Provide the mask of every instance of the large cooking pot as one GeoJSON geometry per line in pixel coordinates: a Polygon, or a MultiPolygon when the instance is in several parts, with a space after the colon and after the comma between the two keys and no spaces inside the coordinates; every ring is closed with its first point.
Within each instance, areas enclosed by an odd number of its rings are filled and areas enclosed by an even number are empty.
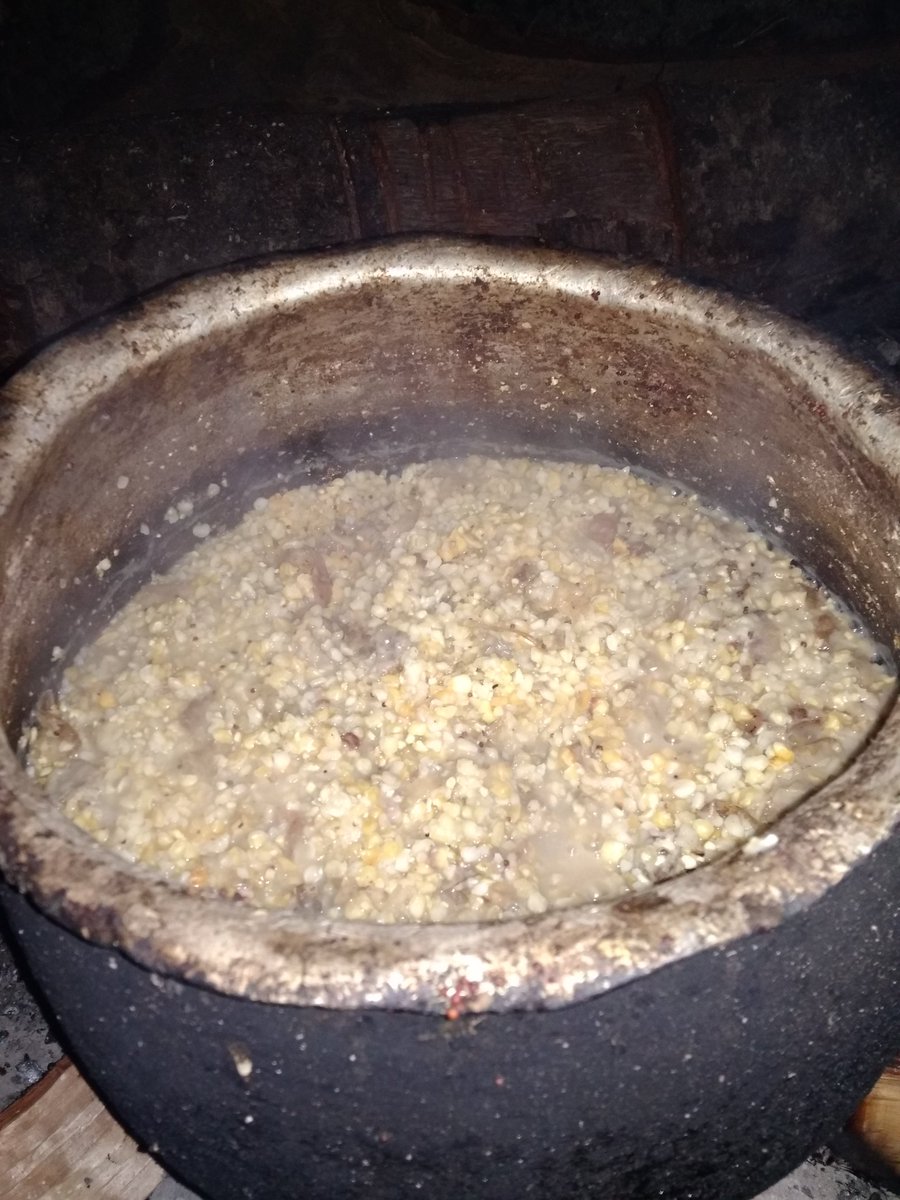
{"type": "MultiPolygon", "coordinates": [[[[184,894],[143,869],[131,868],[69,825],[33,787],[5,742],[0,763],[0,850],[10,926],[75,1056],[122,1121],[186,1182],[217,1200],[374,1197],[436,1200],[662,1196],[737,1200],[776,1180],[846,1118],[898,1042],[898,718],[892,714],[852,767],[742,850],[637,897],[495,924],[428,927],[330,923],[184,894]]],[[[41,355],[10,382],[0,417],[0,703],[10,744],[37,692],[98,618],[192,537],[160,519],[174,498],[197,497],[195,512],[214,524],[234,518],[223,497],[237,493],[245,505],[260,486],[468,448],[611,457],[681,480],[775,535],[863,616],[884,645],[900,645],[900,431],[895,402],[871,375],[795,325],[647,269],[630,270],[591,257],[457,241],[412,240],[244,267],[183,282],[98,328],[75,334],[41,355]],[[233,485],[213,501],[199,500],[224,471],[233,485]],[[141,523],[174,531],[161,540],[141,533],[141,523]]]]}

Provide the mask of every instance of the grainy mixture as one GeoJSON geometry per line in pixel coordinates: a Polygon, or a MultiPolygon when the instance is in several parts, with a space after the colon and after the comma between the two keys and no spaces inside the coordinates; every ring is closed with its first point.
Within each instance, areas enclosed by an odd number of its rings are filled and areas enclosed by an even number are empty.
{"type": "Polygon", "coordinates": [[[593,465],[473,458],[408,466],[398,477],[363,471],[262,499],[236,529],[207,540],[208,525],[196,525],[197,548],[136,596],[66,671],[58,700],[44,699],[27,738],[30,769],[76,824],[130,860],[146,862],[191,889],[213,889],[266,907],[300,906],[328,916],[388,922],[502,918],[617,895],[698,865],[752,834],[780,810],[836,772],[861,743],[893,685],[870,640],[782,554],[738,522],[686,495],[617,470],[593,465]]]}

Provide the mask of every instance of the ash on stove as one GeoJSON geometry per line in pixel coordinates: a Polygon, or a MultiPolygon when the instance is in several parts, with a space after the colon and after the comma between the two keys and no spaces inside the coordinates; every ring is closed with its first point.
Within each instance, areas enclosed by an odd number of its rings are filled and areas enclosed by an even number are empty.
{"type": "MultiPolygon", "coordinates": [[[[850,1167],[826,1150],[812,1157],[784,1179],[758,1196],[756,1200],[898,1200],[895,1194],[873,1186],[858,1178],[850,1167]]],[[[160,1183],[148,1200],[203,1200],[198,1196],[170,1178],[160,1183]]]]}
{"type": "Polygon", "coordinates": [[[10,950],[0,934],[0,1112],[41,1079],[49,1067],[62,1056],[62,1051],[50,1032],[38,1006],[19,975],[10,950]]]}

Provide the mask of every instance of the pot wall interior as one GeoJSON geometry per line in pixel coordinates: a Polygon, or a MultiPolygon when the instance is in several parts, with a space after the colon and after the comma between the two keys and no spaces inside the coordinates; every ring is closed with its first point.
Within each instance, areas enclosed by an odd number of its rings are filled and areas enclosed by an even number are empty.
{"type": "Polygon", "coordinates": [[[201,331],[194,340],[142,360],[93,388],[89,402],[73,410],[61,434],[40,449],[0,524],[0,552],[8,566],[0,609],[0,703],[11,740],[39,688],[51,680],[50,649],[59,644],[68,653],[149,574],[194,544],[191,528],[197,520],[227,525],[262,492],[360,465],[389,467],[414,458],[472,450],[615,459],[683,483],[783,540],[797,558],[861,614],[881,641],[891,645],[897,630],[894,578],[900,566],[893,539],[897,484],[869,460],[804,382],[787,353],[778,360],[748,335],[749,325],[660,309],[619,306],[600,298],[497,278],[417,281],[384,278],[276,304],[263,299],[252,313],[201,331]],[[174,500],[194,499],[191,518],[169,525],[163,516],[174,500]],[[205,489],[225,476],[229,486],[211,499],[205,489]],[[107,557],[114,565],[101,579],[95,565],[107,557]],[[145,522],[162,537],[141,534],[145,522]]]}

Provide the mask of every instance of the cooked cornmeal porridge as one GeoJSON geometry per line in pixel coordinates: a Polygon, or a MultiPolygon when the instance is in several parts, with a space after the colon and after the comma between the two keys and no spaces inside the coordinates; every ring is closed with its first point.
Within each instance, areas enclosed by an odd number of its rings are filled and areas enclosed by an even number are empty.
{"type": "Polygon", "coordinates": [[[141,590],[66,670],[57,698],[45,697],[26,736],[29,770],[78,826],[128,860],[148,864],[187,889],[212,890],[265,907],[296,906],[334,919],[429,922],[506,918],[614,896],[697,866],[738,843],[841,768],[865,739],[894,685],[867,635],[781,552],[736,520],[679,491],[607,466],[473,457],[411,465],[397,475],[359,471],[260,500],[236,528],[215,536],[198,525],[196,549],[141,590]]]}

